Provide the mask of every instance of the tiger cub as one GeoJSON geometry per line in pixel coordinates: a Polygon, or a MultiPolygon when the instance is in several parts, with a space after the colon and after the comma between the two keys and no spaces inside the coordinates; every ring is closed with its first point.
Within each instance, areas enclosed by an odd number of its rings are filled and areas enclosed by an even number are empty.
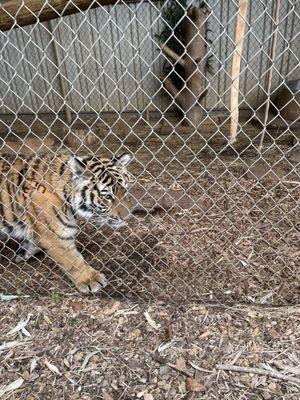
{"type": "Polygon", "coordinates": [[[78,290],[84,293],[89,292],[96,292],[106,285],[105,276],[88,265],[76,248],[74,240],[79,231],[78,218],[83,218],[97,224],[105,223],[114,228],[121,227],[130,213],[128,200],[126,195],[129,179],[129,174],[125,168],[131,160],[131,155],[125,154],[109,159],[92,156],[77,157],[70,154],[62,154],[34,155],[28,158],[6,154],[0,155],[0,232],[5,234],[19,241],[21,246],[14,261],[19,262],[28,259],[42,249],[56,262],[72,281],[78,290]]]}

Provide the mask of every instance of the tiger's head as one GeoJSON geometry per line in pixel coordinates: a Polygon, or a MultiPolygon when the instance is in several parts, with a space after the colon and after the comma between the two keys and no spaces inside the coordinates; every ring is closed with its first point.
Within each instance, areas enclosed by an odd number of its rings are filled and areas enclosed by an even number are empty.
{"type": "Polygon", "coordinates": [[[122,226],[130,213],[130,204],[126,197],[130,176],[126,168],[133,156],[126,153],[109,159],[92,157],[72,157],[69,161],[69,166],[73,175],[73,209],[76,215],[89,220],[95,223],[105,223],[115,228],[122,226]]]}

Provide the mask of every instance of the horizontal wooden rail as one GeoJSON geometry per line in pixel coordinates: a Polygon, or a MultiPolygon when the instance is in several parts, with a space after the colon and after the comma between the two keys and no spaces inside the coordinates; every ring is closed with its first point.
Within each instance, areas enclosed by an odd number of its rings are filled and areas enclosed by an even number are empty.
{"type": "MultiPolygon", "coordinates": [[[[92,8],[114,4],[118,2],[118,0],[72,0],[74,1],[66,0],[24,0],[26,1],[18,0],[8,0],[0,3],[0,31],[6,31],[10,29],[28,25],[49,20],[87,10],[88,8],[92,8]]],[[[120,4],[138,2],[142,0],[124,0],[120,4]]]]}

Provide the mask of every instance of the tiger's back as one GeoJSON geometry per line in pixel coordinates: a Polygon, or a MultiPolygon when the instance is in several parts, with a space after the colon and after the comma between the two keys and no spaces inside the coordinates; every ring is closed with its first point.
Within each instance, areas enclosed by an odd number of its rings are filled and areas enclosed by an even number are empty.
{"type": "MultiPolygon", "coordinates": [[[[27,193],[30,191],[32,182],[37,182],[53,192],[54,188],[63,201],[64,195],[68,193],[67,188],[70,186],[71,174],[70,170],[66,173],[68,158],[70,156],[61,154],[60,156],[46,155],[35,155],[28,158],[21,156],[17,157],[9,154],[1,154],[0,159],[0,230],[5,233],[17,239],[23,239],[30,235],[30,225],[35,223],[34,219],[37,210],[33,202],[29,201],[30,197],[27,193]]],[[[47,199],[45,198],[45,204],[47,199]]]]}

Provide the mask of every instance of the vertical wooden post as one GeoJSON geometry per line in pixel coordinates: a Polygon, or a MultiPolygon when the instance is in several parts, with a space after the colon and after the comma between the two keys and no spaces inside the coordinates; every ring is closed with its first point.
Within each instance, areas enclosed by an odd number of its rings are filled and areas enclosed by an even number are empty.
{"type": "Polygon", "coordinates": [[[235,42],[235,48],[233,53],[232,62],[232,69],[231,76],[232,80],[231,89],[230,107],[231,119],[230,132],[229,143],[234,143],[236,139],[238,126],[239,112],[239,89],[240,69],[243,47],[245,31],[248,6],[248,0],[239,0],[239,6],[238,10],[236,23],[235,42]]]}
{"type": "Polygon", "coordinates": [[[278,32],[278,27],[280,14],[281,0],[276,0],[274,20],[275,22],[275,30],[273,34],[271,51],[269,67],[268,75],[267,88],[267,97],[268,95],[264,116],[263,127],[263,131],[261,135],[259,146],[258,148],[259,152],[261,152],[265,135],[267,124],[269,112],[270,104],[270,99],[272,79],[273,73],[274,63],[276,52],[276,48],[278,32]]]}

